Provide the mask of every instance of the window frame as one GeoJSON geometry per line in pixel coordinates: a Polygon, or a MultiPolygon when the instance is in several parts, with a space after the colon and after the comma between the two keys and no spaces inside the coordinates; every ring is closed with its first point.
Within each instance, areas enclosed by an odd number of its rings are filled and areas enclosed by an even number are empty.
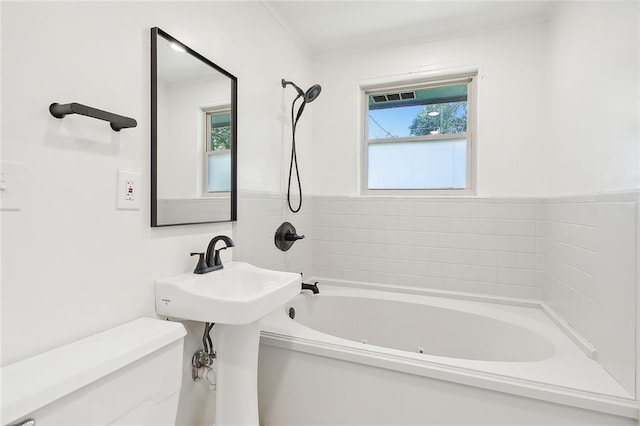
{"type": "Polygon", "coordinates": [[[409,81],[398,80],[386,82],[382,84],[360,85],[361,104],[360,110],[361,116],[360,161],[360,195],[386,195],[459,196],[473,196],[477,194],[476,179],[476,123],[477,109],[476,86],[478,75],[477,70],[460,74],[441,74],[437,76],[427,76],[409,81]],[[412,142],[441,141],[449,139],[462,139],[462,134],[467,141],[466,176],[467,182],[465,188],[391,189],[368,189],[368,148],[370,144],[374,144],[394,142],[412,142]],[[430,135],[389,138],[369,139],[369,96],[388,92],[417,90],[456,85],[456,84],[467,83],[467,132],[463,133],[430,135]]]}
{"type": "MultiPolygon", "coordinates": [[[[231,193],[231,190],[227,191],[208,191],[208,179],[209,155],[217,153],[231,153],[233,156],[233,141],[231,149],[225,150],[216,150],[210,151],[209,148],[211,145],[211,121],[209,116],[212,115],[227,113],[231,114],[231,108],[228,104],[223,106],[213,107],[202,109],[204,124],[204,134],[202,139],[203,143],[202,148],[202,196],[211,198],[218,197],[225,197],[231,193]]],[[[230,122],[230,128],[234,124],[230,122]]]]}

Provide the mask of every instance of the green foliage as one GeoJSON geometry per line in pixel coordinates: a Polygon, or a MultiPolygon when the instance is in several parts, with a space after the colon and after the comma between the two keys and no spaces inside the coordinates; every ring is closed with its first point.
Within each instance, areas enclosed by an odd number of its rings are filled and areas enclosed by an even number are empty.
{"type": "Polygon", "coordinates": [[[211,130],[211,150],[220,150],[231,149],[231,137],[230,126],[223,126],[219,127],[213,127],[211,130]]]}
{"type": "Polygon", "coordinates": [[[409,126],[410,134],[414,136],[429,135],[432,131],[442,134],[463,133],[467,131],[467,102],[455,102],[440,104],[427,105],[414,119],[411,125],[409,126]],[[440,114],[436,116],[429,116],[428,113],[436,110],[440,114]]]}

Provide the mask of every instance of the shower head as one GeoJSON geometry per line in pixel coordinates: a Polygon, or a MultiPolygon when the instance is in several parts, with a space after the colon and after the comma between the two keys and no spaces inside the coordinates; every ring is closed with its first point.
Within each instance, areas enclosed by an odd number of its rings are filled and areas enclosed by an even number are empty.
{"type": "Polygon", "coordinates": [[[299,97],[303,97],[305,103],[309,103],[316,99],[319,95],[321,91],[321,86],[318,84],[314,85],[307,90],[306,93],[302,91],[302,89],[293,82],[282,79],[281,81],[282,87],[286,87],[287,85],[291,85],[295,88],[297,92],[299,97]]]}
{"type": "Polygon", "coordinates": [[[321,91],[321,87],[318,83],[309,88],[307,91],[304,96],[304,102],[309,103],[315,100],[319,95],[321,91]]]}

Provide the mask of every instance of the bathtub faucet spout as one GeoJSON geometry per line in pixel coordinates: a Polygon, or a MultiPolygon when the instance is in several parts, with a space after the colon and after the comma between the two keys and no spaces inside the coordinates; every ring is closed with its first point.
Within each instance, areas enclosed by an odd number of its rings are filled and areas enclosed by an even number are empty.
{"type": "Polygon", "coordinates": [[[310,290],[314,293],[312,294],[318,294],[319,292],[318,285],[317,287],[318,282],[317,281],[312,284],[302,283],[302,290],[310,290]]]}

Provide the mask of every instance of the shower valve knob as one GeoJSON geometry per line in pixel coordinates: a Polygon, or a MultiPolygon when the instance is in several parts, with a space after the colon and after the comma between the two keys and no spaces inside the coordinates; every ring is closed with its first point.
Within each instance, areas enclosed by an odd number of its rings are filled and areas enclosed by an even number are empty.
{"type": "Polygon", "coordinates": [[[284,222],[276,231],[274,237],[274,242],[277,248],[283,251],[289,250],[294,243],[298,240],[305,238],[305,235],[298,235],[295,228],[292,224],[288,222],[284,222]]]}
{"type": "Polygon", "coordinates": [[[306,237],[303,235],[294,234],[287,232],[285,235],[285,240],[288,241],[294,241],[298,240],[303,239],[306,237]]]}

